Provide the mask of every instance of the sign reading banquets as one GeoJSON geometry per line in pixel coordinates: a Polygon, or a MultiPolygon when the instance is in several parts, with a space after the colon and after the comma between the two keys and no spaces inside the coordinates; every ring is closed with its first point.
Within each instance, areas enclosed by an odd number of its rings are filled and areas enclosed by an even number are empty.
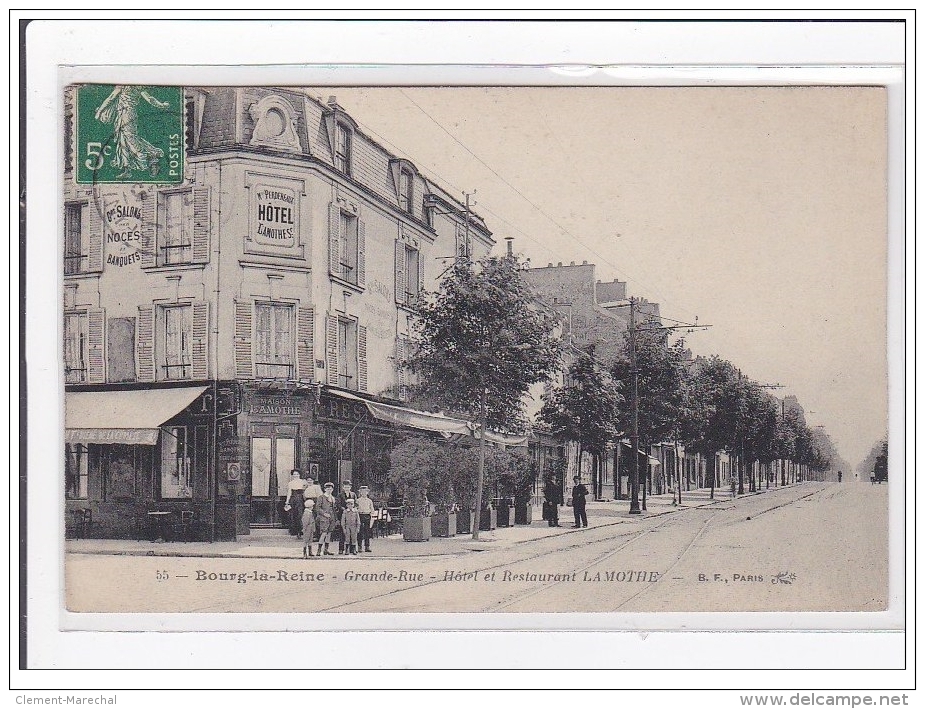
{"type": "Polygon", "coordinates": [[[290,247],[294,245],[297,226],[297,218],[296,195],[293,190],[286,187],[258,185],[256,189],[254,209],[256,226],[254,241],[263,245],[282,247],[290,247]]]}
{"type": "Polygon", "coordinates": [[[121,267],[141,262],[143,256],[140,252],[142,225],[141,203],[130,203],[131,195],[119,195],[120,201],[113,203],[107,203],[104,213],[104,225],[106,249],[106,264],[121,267]]]}

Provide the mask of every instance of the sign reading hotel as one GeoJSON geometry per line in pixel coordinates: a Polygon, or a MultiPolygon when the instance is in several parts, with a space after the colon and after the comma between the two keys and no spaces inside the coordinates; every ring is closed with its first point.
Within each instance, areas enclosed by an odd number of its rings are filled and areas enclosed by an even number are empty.
{"type": "Polygon", "coordinates": [[[262,245],[282,247],[292,247],[295,243],[297,224],[296,196],[293,190],[285,187],[258,185],[255,192],[254,211],[255,225],[254,241],[262,245]]]}

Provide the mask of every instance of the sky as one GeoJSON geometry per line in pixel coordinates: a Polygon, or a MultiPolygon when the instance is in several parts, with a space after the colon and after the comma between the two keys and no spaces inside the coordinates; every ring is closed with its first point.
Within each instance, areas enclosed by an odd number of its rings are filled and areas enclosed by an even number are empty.
{"type": "Polygon", "coordinates": [[[798,396],[810,425],[823,425],[846,461],[855,466],[887,431],[886,341],[886,91],[876,87],[322,88],[310,90],[323,99],[333,94],[366,133],[459,196],[474,191],[475,211],[484,217],[503,250],[505,236],[514,237],[514,249],[539,266],[560,262],[595,263],[598,280],[627,280],[629,293],[660,303],[663,316],[712,326],[684,336],[695,355],[720,354],[758,383],[784,385],[773,394],[798,396]]]}

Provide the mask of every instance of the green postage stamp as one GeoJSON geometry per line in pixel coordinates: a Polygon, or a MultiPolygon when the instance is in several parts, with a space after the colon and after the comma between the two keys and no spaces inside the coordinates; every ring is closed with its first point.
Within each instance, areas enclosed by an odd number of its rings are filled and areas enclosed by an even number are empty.
{"type": "Polygon", "coordinates": [[[169,86],[108,85],[84,85],[77,88],[77,104],[76,179],[79,184],[132,183],[178,184],[182,182],[184,161],[183,87],[169,86]]]}

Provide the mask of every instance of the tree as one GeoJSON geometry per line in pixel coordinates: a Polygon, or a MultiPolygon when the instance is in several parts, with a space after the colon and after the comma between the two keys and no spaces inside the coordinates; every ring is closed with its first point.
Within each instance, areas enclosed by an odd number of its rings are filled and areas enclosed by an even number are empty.
{"type": "Polygon", "coordinates": [[[581,454],[583,450],[598,456],[603,454],[606,444],[616,438],[619,432],[619,410],[623,400],[619,388],[610,375],[596,363],[593,344],[585,351],[580,351],[569,367],[565,383],[545,396],[538,418],[564,439],[578,443],[578,474],[581,475],[581,454]]]}
{"type": "Polygon", "coordinates": [[[739,402],[737,394],[739,385],[738,374],[734,366],[726,360],[714,355],[708,359],[699,359],[692,365],[688,379],[689,418],[681,422],[682,440],[696,452],[707,458],[711,493],[713,497],[716,481],[716,454],[723,450],[734,450],[738,420],[737,410],[739,402]]]}
{"type": "MultiPolygon", "coordinates": [[[[670,344],[668,330],[661,328],[657,320],[641,324],[635,331],[635,358],[638,377],[638,400],[636,404],[638,414],[639,448],[644,451],[651,445],[680,439],[683,416],[687,408],[687,398],[685,378],[688,356],[682,338],[670,344]]],[[[624,391],[631,391],[633,384],[632,351],[633,343],[627,331],[622,356],[615,361],[611,369],[612,378],[619,383],[624,391]]],[[[632,401],[629,406],[620,406],[619,425],[625,431],[631,430],[633,426],[632,401]]],[[[647,475],[643,483],[643,501],[645,497],[647,475]]]]}
{"type": "MultiPolygon", "coordinates": [[[[420,377],[422,394],[452,411],[477,419],[480,439],[480,462],[473,509],[480,510],[484,479],[484,432],[490,428],[505,432],[520,432],[526,424],[523,408],[523,400],[531,385],[547,380],[560,361],[560,341],[553,335],[557,317],[538,303],[522,275],[521,267],[516,256],[484,257],[476,262],[459,258],[441,282],[438,293],[426,294],[415,319],[414,352],[406,364],[420,377]]],[[[478,525],[474,525],[473,538],[478,540],[478,525]]]]}

